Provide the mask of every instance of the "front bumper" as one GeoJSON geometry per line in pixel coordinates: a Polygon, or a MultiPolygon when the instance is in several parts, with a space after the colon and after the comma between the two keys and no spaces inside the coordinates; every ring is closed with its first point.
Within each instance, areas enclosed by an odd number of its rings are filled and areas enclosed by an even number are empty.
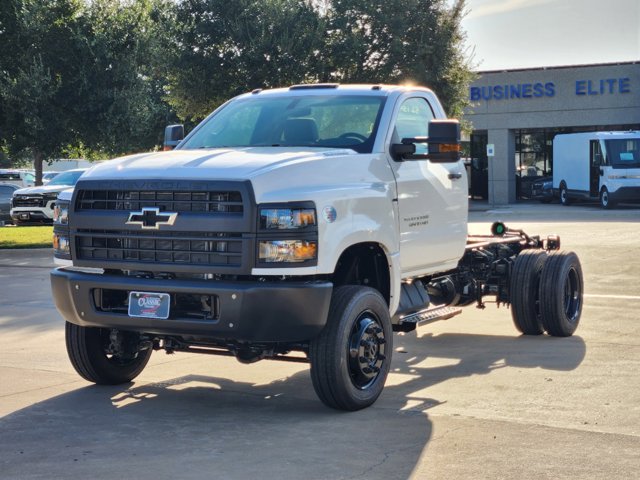
{"type": "Polygon", "coordinates": [[[17,222],[46,222],[48,223],[53,221],[53,211],[45,208],[16,207],[15,207],[11,209],[10,214],[12,219],[17,222]]]}
{"type": "Polygon", "coordinates": [[[248,342],[299,342],[309,340],[318,335],[326,323],[333,285],[329,282],[314,281],[308,282],[283,282],[275,283],[246,281],[228,282],[201,280],[169,279],[151,279],[101,273],[90,273],[62,267],[51,271],[52,292],[57,309],[67,321],[81,326],[110,328],[139,331],[160,335],[197,336],[221,340],[248,342]],[[175,294],[210,295],[217,297],[219,306],[217,318],[211,319],[176,318],[161,319],[130,317],[126,314],[102,311],[97,307],[94,294],[96,289],[169,293],[173,300],[175,294]]]}
{"type": "Polygon", "coordinates": [[[609,195],[611,199],[616,202],[640,202],[640,187],[622,187],[614,191],[610,191],[609,195]]]}

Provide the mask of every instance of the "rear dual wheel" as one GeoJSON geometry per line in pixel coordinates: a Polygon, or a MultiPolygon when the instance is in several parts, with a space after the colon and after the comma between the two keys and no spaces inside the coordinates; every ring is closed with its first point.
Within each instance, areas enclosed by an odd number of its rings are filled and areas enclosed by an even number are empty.
{"type": "Polygon", "coordinates": [[[577,328],[580,320],[583,302],[583,276],[580,262],[577,255],[572,252],[554,252],[549,255],[541,272],[540,289],[540,309],[543,326],[549,335],[561,337],[571,336],[577,328]]]}
{"type": "Polygon", "coordinates": [[[538,250],[524,250],[517,256],[512,268],[510,283],[511,313],[514,324],[518,331],[526,335],[539,335],[544,332],[540,310],[539,294],[540,290],[540,278],[541,272],[547,258],[547,252],[538,250]]]}
{"type": "Polygon", "coordinates": [[[562,337],[571,336],[575,331],[579,323],[582,309],[583,283],[583,276],[580,263],[576,254],[572,252],[553,252],[549,254],[541,251],[525,251],[519,254],[513,265],[510,283],[511,312],[515,326],[522,333],[528,335],[539,335],[545,331],[550,335],[562,337]]]}

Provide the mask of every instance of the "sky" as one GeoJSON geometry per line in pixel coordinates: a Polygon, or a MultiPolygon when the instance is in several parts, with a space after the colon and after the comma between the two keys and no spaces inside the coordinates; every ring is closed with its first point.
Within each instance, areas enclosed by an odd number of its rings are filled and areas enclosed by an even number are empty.
{"type": "Polygon", "coordinates": [[[467,35],[466,45],[474,70],[478,71],[636,61],[640,61],[640,0],[466,0],[468,13],[461,24],[467,35]]]}

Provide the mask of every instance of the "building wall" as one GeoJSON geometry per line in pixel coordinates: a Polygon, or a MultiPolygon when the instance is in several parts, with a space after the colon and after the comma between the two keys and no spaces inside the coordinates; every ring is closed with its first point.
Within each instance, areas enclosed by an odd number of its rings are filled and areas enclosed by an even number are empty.
{"type": "Polygon", "coordinates": [[[469,95],[472,104],[465,113],[465,118],[471,122],[474,132],[483,131],[488,133],[488,143],[495,145],[495,157],[489,159],[489,201],[493,204],[504,204],[515,202],[515,162],[514,158],[515,144],[513,132],[518,129],[563,128],[567,127],[603,129],[616,125],[640,125],[640,62],[629,63],[531,69],[497,72],[479,72],[479,78],[470,86],[469,95]]]}

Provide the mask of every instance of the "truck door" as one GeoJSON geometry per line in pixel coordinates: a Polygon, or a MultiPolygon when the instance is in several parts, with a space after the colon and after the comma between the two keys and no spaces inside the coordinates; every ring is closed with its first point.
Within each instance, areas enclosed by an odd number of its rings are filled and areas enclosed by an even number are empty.
{"type": "MultiPolygon", "coordinates": [[[[408,275],[440,270],[447,264],[455,266],[464,252],[467,233],[468,187],[465,169],[462,160],[455,163],[433,163],[427,160],[414,160],[396,161],[389,155],[389,160],[395,175],[397,186],[399,218],[401,265],[403,273],[408,275]]],[[[428,136],[428,122],[434,118],[434,112],[427,98],[416,96],[399,102],[394,113],[394,119],[391,143],[399,143],[402,138],[411,138],[428,136]]],[[[417,145],[418,153],[427,153],[427,145],[417,145]]]]}
{"type": "Polygon", "coordinates": [[[598,197],[600,188],[600,180],[604,172],[603,171],[604,159],[599,140],[590,140],[590,184],[589,193],[591,197],[598,197]]]}

